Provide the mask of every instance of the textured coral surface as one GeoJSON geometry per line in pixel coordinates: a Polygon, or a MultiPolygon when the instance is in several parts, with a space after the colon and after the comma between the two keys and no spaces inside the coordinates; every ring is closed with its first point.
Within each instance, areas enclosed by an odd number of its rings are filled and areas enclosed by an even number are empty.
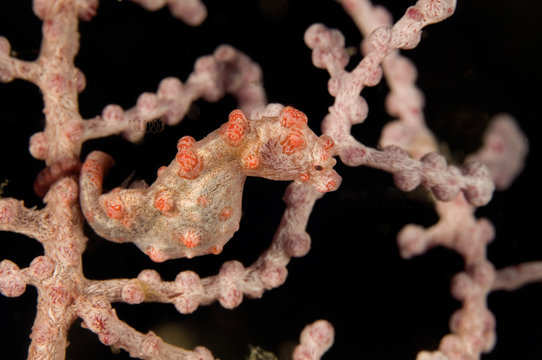
{"type": "MultiPolygon", "coordinates": [[[[418,350],[435,348],[448,330],[449,317],[460,304],[449,295],[450,278],[464,267],[459,256],[441,248],[409,261],[401,260],[395,239],[398,231],[410,222],[431,226],[436,218],[431,206],[396,189],[390,174],[367,168],[350,168],[338,163],[337,170],[345,180],[338,191],[328,194],[318,202],[307,229],[313,240],[309,256],[291,262],[286,283],[257,300],[247,300],[233,312],[216,304],[200,308],[190,316],[180,315],[171,304],[114,305],[118,315],[142,332],[152,330],[172,342],[183,337],[182,347],[206,346],[222,359],[239,359],[248,353],[246,346],[251,343],[276,352],[286,341],[296,342],[300,330],[309,322],[321,317],[332,321],[337,336],[327,358],[414,358],[418,350]]],[[[86,73],[87,87],[80,97],[82,115],[93,116],[113,101],[129,108],[140,93],[151,90],[167,75],[185,79],[197,57],[212,52],[225,41],[242,50],[261,65],[269,101],[283,103],[304,110],[315,133],[332,100],[327,91],[328,74],[311,66],[311,51],[302,43],[304,30],[316,21],[341,30],[355,52],[360,40],[359,31],[337,3],[317,0],[310,8],[297,1],[261,1],[207,1],[209,17],[201,28],[189,28],[165,11],[150,13],[129,2],[102,1],[96,20],[81,26],[81,49],[75,63],[86,73]],[[258,34],[258,42],[246,34],[258,34]]],[[[460,1],[455,15],[443,23],[426,28],[420,48],[406,53],[418,66],[420,87],[426,95],[426,119],[439,138],[449,144],[450,152],[459,158],[476,150],[489,115],[505,111],[514,115],[531,141],[525,170],[508,191],[496,194],[490,204],[477,212],[493,221],[498,233],[487,254],[497,268],[542,258],[538,231],[540,193],[536,187],[540,155],[539,98],[531,86],[539,84],[541,55],[536,45],[541,40],[536,24],[542,14],[540,3],[524,0],[504,5],[484,0],[460,1]]],[[[89,279],[134,278],[143,269],[156,268],[165,280],[173,280],[180,270],[192,270],[201,275],[215,274],[227,258],[249,264],[268,246],[282,214],[285,183],[250,178],[246,185],[240,229],[218,257],[212,256],[155,263],[133,245],[105,242],[86,229],[90,241],[82,263],[89,279]]],[[[96,148],[110,153],[116,162],[105,182],[110,190],[130,177],[152,183],[158,167],[167,164],[175,154],[177,140],[186,134],[201,139],[220,126],[237,103],[230,97],[216,104],[197,102],[181,125],[163,130],[157,122],[141,144],[131,144],[117,137],[91,141],[83,147],[83,158],[96,148]]],[[[28,154],[28,137],[42,129],[41,96],[36,87],[20,81],[0,86],[0,144],[2,155],[0,180],[9,179],[3,195],[23,199],[27,207],[41,206],[41,200],[31,191],[35,176],[43,166],[28,154]]],[[[498,341],[494,351],[483,359],[536,359],[541,356],[542,288],[538,285],[530,285],[514,293],[495,292],[488,300],[497,320],[498,341]]],[[[0,314],[6,334],[0,340],[6,359],[25,359],[35,312],[36,291],[29,286],[23,296],[13,299],[0,296],[0,314]]],[[[39,47],[40,25],[31,12],[29,1],[0,2],[0,34],[9,38],[16,53],[25,60],[34,58],[39,47]]],[[[71,331],[67,359],[129,359],[127,352],[115,355],[90,332],[75,325],[71,331]]],[[[386,85],[363,90],[371,111],[368,120],[352,130],[363,143],[375,147],[386,116],[382,106],[386,85]]],[[[43,251],[37,241],[3,231],[0,235],[0,255],[24,268],[43,251]]],[[[385,2],[397,17],[405,11],[405,2],[385,2]]]]}

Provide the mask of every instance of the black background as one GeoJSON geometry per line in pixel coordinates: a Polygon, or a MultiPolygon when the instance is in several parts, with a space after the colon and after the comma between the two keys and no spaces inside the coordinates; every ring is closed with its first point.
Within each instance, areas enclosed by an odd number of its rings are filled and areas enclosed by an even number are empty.
{"type": "MultiPolygon", "coordinates": [[[[201,308],[191,315],[179,315],[172,305],[154,304],[137,305],[115,304],[119,317],[141,332],[171,329],[169,341],[209,347],[215,356],[225,360],[245,358],[249,343],[276,352],[295,342],[303,326],[321,317],[335,325],[336,342],[324,359],[415,358],[417,351],[435,349],[447,331],[448,318],[459,305],[449,294],[449,280],[464,267],[460,256],[439,248],[407,262],[399,257],[394,235],[407,223],[430,225],[437,220],[430,204],[395,189],[390,175],[367,168],[349,168],[341,164],[336,167],[344,180],[340,189],[317,202],[308,227],[314,243],[308,255],[290,262],[287,283],[256,300],[246,300],[233,312],[214,305],[201,308]]],[[[281,0],[205,1],[210,14],[202,26],[194,29],[171,17],[165,9],[152,14],[127,1],[103,1],[93,22],[81,24],[81,49],[75,63],[86,75],[87,87],[80,97],[80,111],[86,119],[100,113],[104,106],[113,102],[130,108],[143,91],[154,91],[162,77],[175,76],[185,81],[197,57],[211,53],[219,44],[228,43],[242,50],[262,66],[269,101],[291,105],[305,111],[315,132],[333,99],[327,93],[327,73],[312,66],[310,50],[303,43],[303,31],[316,21],[344,32],[347,46],[358,47],[362,37],[338,3],[330,0],[296,1],[281,0]]],[[[541,33],[537,24],[542,15],[542,3],[530,0],[504,1],[476,0],[458,2],[456,14],[445,22],[427,27],[419,48],[403,53],[415,62],[419,71],[418,86],[426,93],[426,121],[458,160],[476,149],[489,116],[503,111],[515,115],[529,139],[531,148],[526,169],[507,192],[496,193],[492,202],[476,213],[492,220],[498,232],[495,240],[488,248],[489,258],[497,268],[542,257],[538,227],[541,199],[539,190],[540,136],[541,33]]],[[[281,198],[287,184],[250,178],[245,189],[241,229],[218,256],[154,264],[134,246],[114,244],[99,239],[87,228],[90,241],[84,256],[85,276],[94,279],[134,277],[143,269],[155,268],[169,281],[181,270],[192,269],[202,276],[215,274],[226,259],[237,259],[248,265],[269,245],[284,208],[281,198]]],[[[23,199],[28,207],[42,205],[32,191],[32,182],[44,164],[28,155],[28,138],[43,127],[41,95],[35,86],[21,81],[0,85],[0,181],[8,180],[3,196],[23,199]]],[[[229,96],[215,104],[197,101],[181,125],[148,134],[141,144],[130,144],[118,136],[85,143],[83,157],[94,148],[109,152],[117,162],[108,179],[113,187],[132,174],[151,183],[158,167],[172,160],[177,139],[187,133],[199,139],[223,123],[236,102],[229,96]]],[[[496,314],[498,341],[494,351],[482,359],[539,359],[542,355],[542,285],[528,285],[513,293],[497,292],[488,297],[489,308],[496,314]]],[[[23,296],[13,299],[0,297],[1,350],[5,359],[25,359],[35,310],[36,290],[29,287],[23,296]]],[[[38,54],[41,22],[32,14],[30,0],[0,0],[0,34],[8,38],[19,57],[30,60],[38,54]]],[[[352,131],[365,145],[376,146],[382,125],[389,120],[382,107],[387,88],[385,83],[363,91],[370,107],[369,119],[352,131]]],[[[126,351],[114,356],[109,348],[100,344],[96,336],[80,327],[78,322],[71,330],[67,359],[129,359],[126,351]]],[[[20,235],[2,232],[0,236],[0,258],[10,259],[23,268],[43,250],[37,242],[20,235]]],[[[411,2],[395,0],[383,2],[397,19],[411,2]]],[[[350,68],[362,58],[357,53],[350,63],[350,68]]]]}

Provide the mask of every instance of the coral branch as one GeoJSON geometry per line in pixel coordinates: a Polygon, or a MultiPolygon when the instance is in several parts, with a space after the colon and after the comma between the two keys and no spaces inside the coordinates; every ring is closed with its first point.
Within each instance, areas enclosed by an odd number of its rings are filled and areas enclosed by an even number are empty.
{"type": "Polygon", "coordinates": [[[302,332],[300,338],[300,345],[298,345],[294,351],[293,358],[295,360],[319,360],[324,353],[329,349],[333,342],[334,334],[334,330],[330,323],[324,320],[319,320],[307,326],[302,332]]]}
{"type": "Polygon", "coordinates": [[[142,359],[165,360],[213,360],[214,358],[208,350],[202,347],[197,347],[194,351],[190,351],[170,345],[164,342],[152,332],[145,334],[138,332],[117,318],[115,311],[105,299],[97,297],[87,299],[80,296],[76,301],[75,306],[77,314],[84,320],[84,326],[98,335],[101,342],[107,345],[112,345],[128,351],[130,356],[142,359]]]}
{"type": "MultiPolygon", "coordinates": [[[[426,126],[423,112],[424,100],[424,95],[416,85],[417,75],[416,68],[409,59],[402,55],[398,49],[392,51],[382,60],[382,67],[386,82],[390,89],[390,93],[386,97],[386,109],[388,113],[398,119],[387,124],[383,128],[379,144],[383,147],[394,145],[398,146],[409,153],[414,159],[419,159],[427,153],[437,151],[436,138],[426,126]]],[[[392,26],[391,14],[381,6],[372,4],[366,0],[341,0],[344,9],[352,18],[362,33],[366,38],[362,44],[362,48],[366,54],[371,51],[371,45],[367,39],[372,32],[378,28],[392,26]]]]}
{"type": "Polygon", "coordinates": [[[494,187],[490,174],[482,164],[474,162],[465,164],[462,169],[447,165],[445,157],[437,153],[430,153],[424,156],[420,161],[410,158],[407,153],[397,146],[389,146],[380,151],[367,148],[363,157],[363,164],[392,173],[397,187],[404,191],[412,190],[421,184],[432,192],[439,201],[450,201],[456,198],[460,190],[470,204],[477,206],[485,205],[491,198],[494,187]]]}
{"type": "Polygon", "coordinates": [[[498,270],[496,274],[494,283],[492,285],[492,290],[495,291],[502,290],[513,291],[527,284],[537,282],[542,282],[542,262],[538,261],[532,261],[511,266],[498,270]]]}
{"type": "Polygon", "coordinates": [[[0,264],[0,293],[5,296],[12,297],[17,297],[23,294],[26,288],[26,280],[23,274],[20,270],[18,266],[14,263],[8,260],[3,260],[0,264]]]}
{"type": "Polygon", "coordinates": [[[140,5],[150,11],[155,11],[167,5],[172,15],[180,19],[189,25],[194,26],[200,25],[205,19],[207,15],[207,10],[203,3],[199,0],[131,0],[131,1],[140,5]]]}
{"type": "Polygon", "coordinates": [[[363,122],[368,114],[367,105],[364,99],[358,95],[365,86],[374,86],[380,82],[382,75],[380,65],[384,58],[397,48],[410,49],[416,46],[420,40],[421,30],[424,26],[440,21],[451,15],[455,8],[455,1],[444,1],[420,0],[414,7],[410,7],[402,18],[392,27],[381,27],[373,31],[369,36],[370,50],[359,64],[350,72],[344,71],[347,61],[343,48],[344,39],[339,33],[330,31],[322,25],[312,25],[305,34],[305,42],[313,51],[313,62],[317,67],[326,68],[332,77],[328,84],[329,93],[335,97],[335,103],[330,109],[322,125],[324,133],[330,136],[338,145],[338,153],[344,163],[351,166],[359,166],[362,160],[358,153],[363,152],[363,145],[358,142],[350,134],[351,125],[363,122]],[[343,54],[331,56],[329,54],[343,54]]]}
{"type": "Polygon", "coordinates": [[[460,273],[453,278],[451,291],[454,297],[462,302],[462,308],[456,311],[450,320],[450,329],[452,333],[443,338],[439,346],[439,350],[444,353],[451,359],[461,358],[466,359],[478,359],[482,353],[486,353],[492,350],[496,342],[495,325],[495,319],[492,313],[488,310],[486,300],[495,276],[494,267],[487,261],[481,260],[477,264],[470,266],[466,272],[460,273]]]}
{"type": "MultiPolygon", "coordinates": [[[[307,229],[310,213],[323,194],[338,189],[342,179],[334,170],[336,154],[349,166],[365,165],[391,173],[398,188],[407,192],[421,185],[432,192],[439,220],[432,226],[406,225],[397,237],[402,257],[418,256],[433,246],[446,246],[464,258],[464,270],[452,278],[451,293],[462,305],[450,318],[450,329],[435,352],[419,352],[417,360],[475,360],[495,346],[495,320],[486,303],[491,291],[513,290],[529,282],[542,282],[542,262],[531,262],[496,270],[487,258],[487,246],[496,236],[490,220],[475,218],[475,207],[488,203],[494,190],[508,188],[523,168],[529,144],[512,118],[504,114],[491,122],[484,138],[484,146],[461,167],[452,166],[437,152],[437,139],[424,123],[424,96],[416,86],[416,68],[398,52],[418,45],[424,26],[443,20],[455,12],[455,0],[421,0],[393,25],[390,14],[366,0],[338,0],[366,37],[360,48],[364,59],[347,69],[350,51],[342,34],[317,23],[305,32],[305,41],[312,50],[312,63],[330,74],[327,90],[335,99],[322,123],[323,135],[317,136],[309,127],[306,115],[293,107],[267,103],[260,66],[243,53],[226,44],[217,48],[212,55],[199,58],[187,79],[164,78],[155,93],[143,93],[132,108],[124,109],[117,105],[107,105],[100,116],[85,120],[80,116],[78,95],[85,89],[86,78],[74,63],[79,50],[79,21],[89,21],[96,16],[100,0],[33,0],[33,12],[43,23],[40,51],[34,61],[23,60],[29,51],[12,50],[10,42],[0,35],[0,82],[22,79],[37,85],[43,97],[44,129],[31,136],[29,150],[33,157],[44,162],[43,170],[31,169],[35,192],[44,202],[31,209],[15,198],[0,198],[0,231],[13,231],[36,239],[43,248],[43,254],[32,259],[0,260],[0,293],[8,298],[21,296],[29,284],[37,289],[37,310],[27,359],[61,360],[66,357],[69,329],[78,318],[106,345],[125,349],[130,356],[145,359],[213,360],[212,352],[200,346],[190,351],[167,344],[151,331],[144,335],[119,319],[111,303],[118,302],[135,305],[150,302],[171,304],[183,315],[215,302],[228,309],[238,307],[245,298],[260,298],[266,291],[285,284],[291,258],[307,255],[312,241],[307,229]],[[283,198],[287,206],[269,247],[250,264],[235,260],[224,261],[215,275],[199,275],[189,268],[173,270],[176,279],[153,270],[142,270],[136,278],[89,280],[84,275],[82,256],[86,248],[85,219],[97,234],[116,243],[132,242],[154,261],[219,253],[241,225],[243,185],[247,175],[291,182],[283,198]],[[199,141],[188,135],[178,139],[174,160],[157,170],[157,179],[152,185],[117,189],[104,193],[103,180],[114,161],[107,153],[91,148],[83,166],[80,158],[83,142],[120,133],[131,142],[140,140],[153,120],[169,125],[179,124],[195,100],[215,101],[231,93],[239,106],[218,129],[199,141]],[[396,119],[385,126],[377,149],[366,146],[352,136],[352,126],[365,121],[369,108],[359,92],[380,82],[385,75],[390,92],[385,102],[387,112],[396,119]]],[[[316,287],[306,290],[308,301],[338,294],[327,290],[348,278],[353,267],[383,265],[378,253],[348,254],[351,244],[324,244],[324,250],[343,251],[333,264],[328,258],[316,265],[334,280],[315,276],[316,287]]],[[[255,43],[237,42],[256,58],[286,63],[279,73],[298,94],[312,96],[306,89],[311,82],[287,71],[298,71],[297,56],[284,43],[269,53],[272,43],[264,33],[255,43]],[[252,45],[265,49],[265,56],[254,51],[252,45]]],[[[305,328],[293,356],[295,360],[319,360],[334,341],[334,328],[321,319],[305,328]]],[[[167,6],[172,14],[192,26],[202,23],[208,13],[201,0],[131,0],[151,12],[167,6]]],[[[231,3],[216,17],[226,28],[245,33],[256,31],[254,17],[246,17],[231,3]]],[[[334,218],[324,241],[342,239],[347,226],[334,218]]],[[[370,208],[351,191],[328,198],[341,208],[350,199],[370,208]]],[[[183,37],[183,51],[197,43],[209,47],[198,35],[183,37]]],[[[284,310],[302,308],[278,305],[272,315],[293,316],[284,310]]],[[[280,19],[294,18],[295,5],[291,2],[280,19]]],[[[352,223],[369,218],[348,209],[352,223]]],[[[131,61],[152,52],[139,46],[131,61]]],[[[186,263],[182,260],[155,266],[160,269],[186,263]]],[[[18,116],[7,116],[7,134],[18,116]]],[[[18,36],[10,36],[15,49],[20,46],[18,36]]],[[[359,338],[359,329],[348,327],[354,338],[359,338]]],[[[287,28],[282,23],[272,31],[273,35],[287,28]]],[[[30,204],[34,199],[13,195],[30,204]]],[[[302,8],[305,13],[317,6],[302,8]]],[[[472,32],[460,39],[468,41],[472,32]]],[[[359,355],[359,345],[352,351],[359,355]]]]}
{"type": "MultiPolygon", "coordinates": [[[[344,69],[348,61],[345,49],[343,36],[337,30],[330,30],[319,24],[311,26],[305,33],[305,42],[313,51],[313,63],[318,67],[327,69],[331,76],[328,86],[330,94],[335,97],[335,102],[322,124],[322,131],[331,137],[337,145],[337,151],[342,161],[351,166],[366,165],[393,173],[396,184],[402,190],[409,191],[421,184],[430,189],[438,200],[447,201],[454,199],[459,191],[462,190],[468,201],[477,206],[485,205],[491,198],[493,185],[489,174],[481,164],[472,163],[466,164],[462,170],[447,166],[443,157],[437,154],[428,154],[419,162],[408,157],[406,153],[397,146],[388,146],[382,152],[367,148],[350,135],[351,125],[359,123],[365,120],[368,110],[366,102],[359,95],[364,86],[374,86],[380,81],[382,74],[380,64],[390,52],[394,54],[386,67],[396,91],[390,95],[389,106],[392,113],[403,115],[409,127],[400,131],[416,134],[416,139],[412,135],[407,138],[401,137],[410,152],[419,158],[427,151],[434,151],[436,145],[432,135],[426,128],[420,114],[422,101],[418,100],[410,104],[401,99],[408,97],[412,99],[421,99],[418,91],[411,85],[415,76],[414,70],[397,55],[397,48],[412,48],[418,43],[421,27],[450,16],[456,6],[454,1],[436,4],[431,1],[419,1],[416,6],[408,9],[404,17],[392,27],[380,27],[370,33],[368,40],[369,46],[368,53],[352,72],[348,73],[344,69]],[[417,149],[413,153],[414,145],[423,145],[417,149]],[[418,116],[412,118],[411,113],[418,116]]],[[[366,2],[362,1],[356,5],[351,1],[344,4],[345,8],[369,10],[366,2]]],[[[382,24],[387,21],[381,10],[376,17],[382,24]]],[[[378,20],[362,27],[367,30],[379,22],[378,20]]],[[[369,20],[367,16],[359,20],[359,24],[369,20]]],[[[384,139],[384,144],[389,144],[389,140],[384,139]]]]}
{"type": "Polygon", "coordinates": [[[63,360],[66,356],[66,349],[69,344],[67,338],[68,332],[71,326],[77,317],[71,308],[72,296],[64,287],[57,285],[47,288],[47,296],[39,296],[37,307],[38,309],[30,337],[32,341],[29,348],[28,355],[29,360],[45,359],[58,360],[63,360]]]}
{"type": "Polygon", "coordinates": [[[42,239],[43,223],[45,219],[43,216],[43,212],[25,208],[23,202],[12,198],[0,198],[0,230],[7,231],[11,231],[23,234],[36,239],[42,239]]]}
{"type": "Polygon", "coordinates": [[[485,257],[485,246],[493,240],[494,236],[494,229],[492,224],[488,221],[484,219],[476,220],[472,213],[472,207],[467,204],[462,196],[450,203],[437,203],[437,210],[440,216],[439,222],[435,225],[427,229],[420,226],[411,224],[404,227],[398,234],[397,239],[401,254],[404,258],[408,258],[425,253],[429,249],[436,246],[444,246],[454,250],[464,256],[467,264],[471,264],[485,257]]]}
{"type": "Polygon", "coordinates": [[[238,261],[225,262],[217,275],[200,279],[198,275],[191,271],[185,271],[178,274],[175,280],[171,282],[163,281],[158,273],[152,270],[143,270],[136,279],[119,279],[103,281],[89,281],[86,292],[90,296],[104,296],[111,302],[126,302],[132,304],[147,302],[173,303],[180,313],[192,313],[200,305],[207,305],[218,300],[223,307],[231,309],[238,306],[242,301],[244,295],[253,298],[261,297],[264,291],[280,286],[286,281],[287,271],[286,266],[292,257],[302,257],[310,250],[310,237],[305,230],[309,217],[315,202],[323,195],[306,185],[293,183],[289,187],[284,198],[287,207],[271,245],[252,265],[246,268],[238,261]]]}
{"type": "Polygon", "coordinates": [[[508,188],[517,176],[522,172],[528,150],[528,143],[526,138],[513,117],[507,114],[501,114],[492,118],[484,136],[484,146],[476,153],[471,155],[468,159],[483,163],[489,168],[495,185],[498,190],[504,190],[508,188]]]}
{"type": "Polygon", "coordinates": [[[21,79],[33,82],[37,81],[40,68],[35,62],[23,61],[10,56],[11,46],[8,40],[4,37],[0,35],[0,82],[9,82],[15,79],[21,79]]]}
{"type": "MultiPolygon", "coordinates": [[[[526,143],[514,120],[507,116],[502,116],[492,122],[485,137],[485,146],[476,154],[469,157],[463,173],[477,174],[478,185],[461,186],[464,194],[456,197],[461,179],[450,177],[438,180],[428,173],[423,180],[404,170],[409,167],[400,159],[387,159],[376,153],[372,166],[392,172],[397,186],[405,191],[421,183],[430,188],[437,199],[436,204],[440,219],[437,224],[427,229],[414,225],[407,225],[397,236],[402,257],[408,258],[425,252],[428,248],[439,245],[449,247],[463,256],[467,270],[457,275],[452,285],[452,294],[462,302],[462,308],[455,313],[450,322],[451,334],[443,338],[437,352],[419,352],[417,360],[478,359],[481,353],[491,351],[495,342],[495,320],[487,308],[486,299],[496,275],[493,266],[486,258],[486,245],[494,239],[494,228],[487,219],[476,220],[473,207],[467,203],[466,198],[472,205],[479,206],[489,201],[494,188],[493,179],[499,188],[508,186],[522,167],[526,151],[526,143]],[[489,169],[482,167],[482,163],[487,163],[489,169]]],[[[358,71],[358,83],[370,85],[372,78],[363,79],[363,63],[367,62],[366,69],[372,69],[370,74],[377,82],[380,77],[378,62],[382,63],[391,90],[386,103],[388,112],[400,119],[387,125],[383,130],[380,142],[385,147],[382,154],[391,153],[406,157],[405,150],[440,177],[448,172],[458,174],[458,169],[448,167],[443,156],[436,154],[436,139],[425,125],[422,112],[423,96],[414,84],[416,73],[409,61],[401,57],[397,50],[392,50],[389,45],[397,41],[402,42],[409,48],[418,43],[420,26],[425,20],[424,11],[435,5],[443,5],[440,1],[419,2],[416,6],[407,10],[406,15],[391,28],[390,15],[382,7],[374,7],[366,0],[342,0],[342,5],[354,20],[364,35],[368,36],[364,49],[368,54],[350,75],[358,71]],[[379,53],[389,53],[386,58],[377,60],[379,53]],[[394,29],[400,39],[394,40],[394,29]]],[[[364,163],[375,152],[371,149],[366,149],[345,132],[343,136],[351,149],[344,152],[348,164],[364,163]]],[[[336,103],[345,93],[340,92],[344,85],[338,79],[329,92],[336,95],[336,103]]],[[[349,131],[349,126],[334,124],[333,131],[349,131]]],[[[496,286],[513,286],[515,278],[513,271],[507,271],[502,274],[510,273],[511,283],[496,286]]],[[[454,4],[450,2],[443,6],[446,10],[440,15],[453,11],[454,4]]],[[[359,91],[348,88],[352,103],[359,91]]],[[[531,277],[518,275],[520,283],[531,277]]],[[[335,116],[337,112],[330,111],[327,121],[335,116]]]]}
{"type": "Polygon", "coordinates": [[[144,135],[147,123],[156,119],[162,119],[167,125],[175,125],[181,121],[192,102],[200,98],[213,102],[223,97],[226,92],[236,96],[240,108],[248,114],[266,103],[265,91],[262,86],[261,69],[249,57],[230,46],[224,45],[216,49],[213,55],[201,57],[197,61],[193,72],[184,84],[176,78],[166,78],[161,82],[157,94],[145,93],[140,96],[135,107],[124,111],[119,105],[110,105],[105,108],[101,116],[82,122],[83,129],[82,141],[123,133],[125,137],[131,141],[137,141],[144,135]]]}

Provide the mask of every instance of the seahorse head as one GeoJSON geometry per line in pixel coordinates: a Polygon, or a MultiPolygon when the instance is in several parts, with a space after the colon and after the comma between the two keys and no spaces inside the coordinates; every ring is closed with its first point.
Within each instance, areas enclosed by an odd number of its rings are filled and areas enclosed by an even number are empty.
{"type": "Polygon", "coordinates": [[[251,150],[252,154],[246,157],[248,159],[251,155],[254,160],[253,164],[257,164],[249,175],[258,176],[275,180],[294,180],[304,182],[312,186],[320,192],[327,192],[336,190],[341,182],[341,178],[333,168],[336,163],[335,159],[331,156],[330,151],[334,145],[332,139],[324,135],[318,137],[307,125],[307,117],[303,112],[291,107],[284,107],[277,117],[263,118],[258,128],[258,148],[251,150]]]}

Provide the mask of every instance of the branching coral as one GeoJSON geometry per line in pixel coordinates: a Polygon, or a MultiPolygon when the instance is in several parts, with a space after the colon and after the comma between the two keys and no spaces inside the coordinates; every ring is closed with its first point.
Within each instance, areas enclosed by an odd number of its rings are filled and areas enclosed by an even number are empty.
{"type": "MultiPolygon", "coordinates": [[[[305,36],[316,66],[329,70],[328,91],[336,100],[323,124],[324,137],[307,147],[304,141],[317,135],[300,130],[299,122],[286,120],[281,106],[262,107],[266,102],[259,66],[231,46],[220,46],[212,55],[197,61],[193,72],[184,83],[170,77],[163,81],[156,93],[144,93],[132,109],[128,99],[120,107],[105,99],[94,106],[105,109],[100,116],[82,116],[78,105],[85,93],[78,94],[95,79],[88,75],[88,63],[81,72],[71,63],[79,49],[75,17],[90,21],[97,13],[97,1],[34,1],[34,11],[44,22],[42,47],[37,61],[18,60],[19,45],[13,51],[3,37],[1,43],[0,71],[3,81],[18,77],[35,82],[44,96],[45,129],[35,131],[30,142],[31,155],[46,162],[46,168],[32,171],[35,192],[44,199],[16,195],[11,175],[1,203],[2,230],[15,231],[37,240],[43,247],[43,255],[31,257],[29,266],[7,251],[1,266],[3,294],[20,297],[28,283],[38,288],[38,310],[31,336],[30,358],[63,358],[68,329],[77,318],[104,343],[127,350],[127,354],[142,358],[206,358],[212,355],[200,346],[192,352],[165,344],[152,330],[144,334],[125,324],[110,303],[141,304],[145,302],[169,302],[183,314],[217,301],[226,308],[238,307],[244,297],[261,297],[264,291],[284,284],[290,258],[306,255],[310,245],[309,233],[318,236],[313,250],[318,260],[319,242],[326,255],[307,275],[301,294],[318,293],[303,299],[290,287],[280,286],[293,302],[275,302],[271,318],[280,313],[293,321],[296,312],[317,302],[321,308],[311,316],[323,316],[339,303],[353,304],[352,297],[330,289],[353,289],[370,280],[354,275],[365,271],[360,258],[372,268],[385,268],[385,257],[374,263],[364,258],[378,256],[343,224],[372,223],[348,198],[358,196],[346,179],[343,195],[326,195],[324,205],[335,198],[348,215],[316,211],[308,230],[309,215],[321,194],[302,184],[311,183],[320,190],[334,190],[340,179],[328,170],[335,162],[329,155],[320,163],[327,150],[350,166],[366,165],[392,173],[395,184],[404,191],[422,185],[432,191],[437,201],[440,222],[427,228],[409,225],[399,233],[400,253],[409,258],[439,244],[454,249],[465,258],[465,270],[453,278],[452,294],[463,303],[451,320],[451,335],[445,336],[438,353],[420,353],[419,358],[476,357],[494,345],[494,320],[485,303],[491,290],[512,289],[539,278],[539,263],[529,263],[497,271],[486,259],[486,245],[495,236],[490,222],[474,218],[474,207],[487,203],[493,191],[490,175],[499,189],[508,187],[520,169],[525,154],[521,132],[506,118],[494,122],[486,136],[486,145],[462,168],[451,166],[436,151],[436,137],[423,125],[423,98],[413,83],[416,77],[410,65],[394,48],[410,48],[419,41],[422,26],[451,14],[452,2],[423,1],[406,11],[405,16],[392,27],[388,15],[363,1],[340,2],[366,36],[363,60],[353,69],[346,67],[349,53],[340,34],[321,25],[312,26],[305,36]],[[218,253],[240,220],[240,192],[231,190],[236,206],[211,206],[215,218],[234,219],[225,236],[202,240],[201,235],[174,221],[161,224],[152,220],[156,214],[168,215],[192,207],[179,196],[167,197],[171,178],[188,183],[201,177],[217,151],[201,157],[199,146],[211,141],[183,137],[177,144],[177,156],[168,169],[159,171],[159,181],[145,190],[142,182],[101,195],[103,169],[111,160],[105,153],[91,152],[79,180],[82,154],[108,146],[90,140],[121,133],[129,141],[140,141],[154,118],[171,126],[200,107],[199,98],[215,102],[227,92],[239,101],[204,119],[218,119],[207,132],[218,126],[233,107],[244,111],[231,113],[230,121],[212,136],[231,148],[242,174],[297,181],[285,193],[286,210],[269,248],[264,240],[257,260],[243,257],[253,239],[226,246],[223,254],[228,260],[210,277],[187,269],[184,260],[164,262],[175,269],[167,275],[149,269],[136,273],[108,274],[102,260],[103,275],[92,281],[92,266],[83,265],[81,254],[89,245],[82,228],[86,218],[97,233],[116,242],[134,242],[155,261],[207,253],[214,244],[218,253]],[[380,140],[381,148],[364,145],[352,133],[367,115],[367,105],[359,95],[364,86],[375,86],[381,78],[380,62],[391,93],[387,100],[387,112],[400,120],[388,124],[380,140]],[[242,129],[254,134],[259,122],[286,123],[287,136],[271,142],[258,141],[259,149],[236,145],[242,129]],[[300,146],[311,157],[290,174],[281,164],[288,164],[300,146]],[[134,211],[125,213],[125,199],[141,196],[134,211]],[[279,165],[275,156],[261,158],[268,150],[285,158],[279,165]],[[325,181],[318,181],[320,172],[333,175],[325,181]],[[165,239],[163,233],[177,232],[175,239],[165,239]],[[79,207],[79,185],[82,191],[83,211],[79,207]],[[338,265],[331,257],[346,259],[338,265]],[[487,169],[471,161],[488,163],[487,169]]],[[[308,113],[314,131],[329,102],[302,98],[326,82],[307,88],[308,81],[299,81],[294,74],[265,77],[266,84],[282,80],[282,94],[268,93],[270,100],[294,105],[308,113]]],[[[300,358],[319,358],[332,341],[328,323],[318,321],[301,335],[302,345],[293,353],[300,358]]],[[[190,23],[200,23],[206,12],[198,2],[141,1],[141,5],[153,11],[167,4],[172,13],[190,23]]],[[[293,55],[283,39],[279,50],[265,56],[272,61],[264,73],[283,61],[289,69],[303,56],[308,59],[311,54],[293,55]]],[[[152,170],[146,180],[153,183],[157,169],[172,151],[156,164],[154,155],[138,159],[152,170]]],[[[250,205],[234,241],[246,227],[245,237],[252,238],[259,225],[249,228],[250,205]]],[[[201,189],[213,189],[227,182],[228,171],[209,182],[203,181],[201,189]]],[[[249,187],[247,202],[253,198],[263,205],[269,197],[249,187]]],[[[181,129],[164,148],[170,150],[182,135],[205,136],[181,129]]],[[[187,195],[204,206],[203,191],[192,190],[187,195]]],[[[120,245],[120,255],[111,255],[121,263],[132,245],[120,245]]],[[[350,344],[347,356],[358,356],[366,351],[350,344]]],[[[261,314],[258,328],[270,327],[270,317],[261,314]]],[[[359,338],[359,330],[350,328],[345,342],[359,338]]],[[[149,262],[133,267],[167,269],[149,262]]],[[[354,308],[363,309],[371,306],[358,299],[354,308]]],[[[279,335],[291,327],[281,320],[279,335]]],[[[117,167],[122,166],[123,153],[116,153],[117,167]]],[[[252,29],[248,18],[241,31],[252,29]]],[[[265,130],[259,139],[268,139],[270,132],[265,130]]],[[[327,22],[324,16],[310,21],[327,22]]],[[[147,262],[137,253],[136,262],[147,262]]],[[[344,348],[338,335],[338,351],[344,348]]],[[[335,316],[330,319],[344,329],[335,316]]],[[[352,173],[344,167],[338,172],[352,173]]]]}

